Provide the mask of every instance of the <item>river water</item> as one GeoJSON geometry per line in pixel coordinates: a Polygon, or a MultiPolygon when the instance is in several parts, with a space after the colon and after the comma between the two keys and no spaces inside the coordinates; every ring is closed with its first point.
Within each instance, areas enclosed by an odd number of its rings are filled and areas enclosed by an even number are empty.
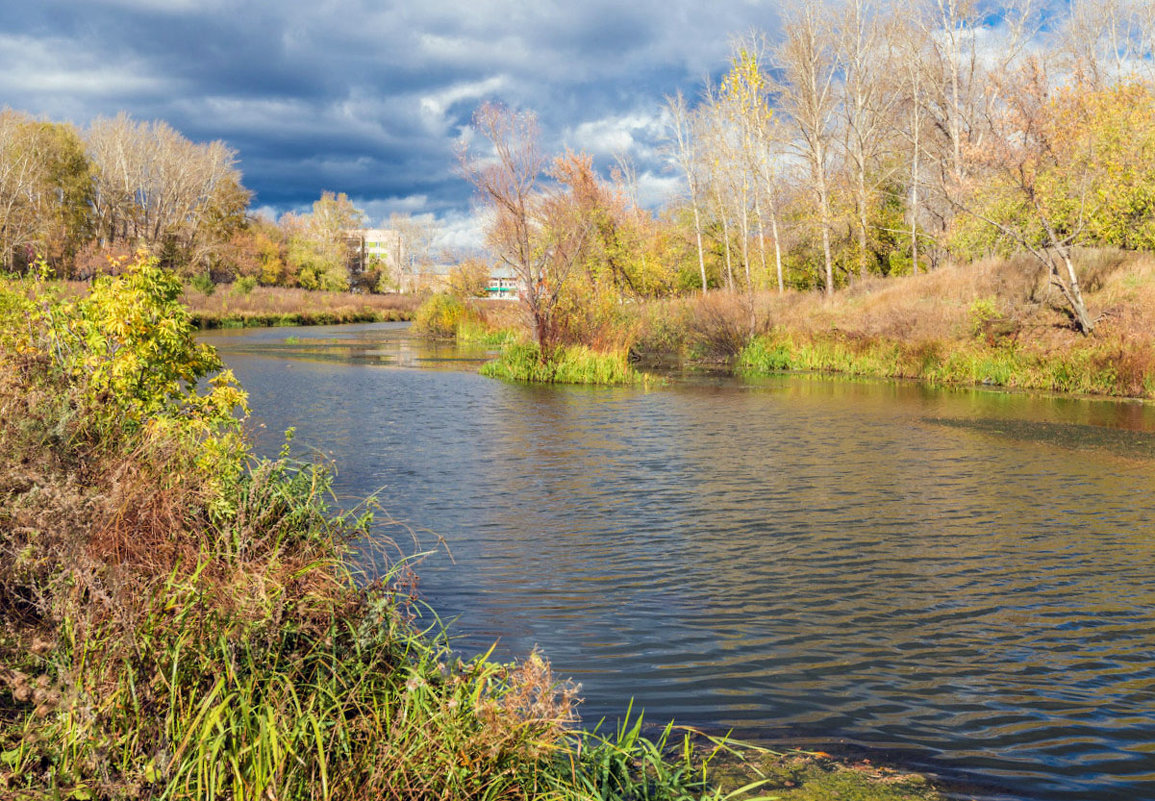
{"type": "Polygon", "coordinates": [[[650,390],[523,386],[482,378],[474,372],[485,353],[421,344],[400,324],[376,325],[218,332],[207,335],[249,391],[263,451],[276,452],[284,428],[336,463],[339,493],[351,498],[377,492],[383,506],[435,552],[419,566],[422,594],[452,625],[457,649],[513,657],[540,645],[558,673],[582,683],[584,721],[622,714],[631,696],[649,719],[727,730],[769,741],[869,754],[961,782],[963,798],[1155,800],[1155,406],[799,376],[745,382],[723,377],[682,377],[650,390]]]}

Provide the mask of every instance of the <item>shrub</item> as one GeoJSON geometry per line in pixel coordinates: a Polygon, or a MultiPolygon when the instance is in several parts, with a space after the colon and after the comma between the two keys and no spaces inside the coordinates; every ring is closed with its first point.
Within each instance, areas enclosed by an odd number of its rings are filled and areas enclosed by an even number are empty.
{"type": "Polygon", "coordinates": [[[210,296],[215,292],[216,286],[210,273],[206,271],[194,275],[188,279],[189,286],[206,296],[210,296]]]}
{"type": "Polygon", "coordinates": [[[693,307],[687,337],[690,357],[695,360],[709,362],[729,362],[739,355],[753,333],[751,323],[751,311],[748,298],[734,293],[714,292],[699,299],[693,307]]]}
{"type": "Polygon", "coordinates": [[[233,293],[240,296],[246,296],[250,294],[257,285],[258,282],[256,276],[242,276],[233,281],[233,293]]]}
{"type": "Polygon", "coordinates": [[[414,325],[415,329],[426,336],[441,338],[452,338],[456,336],[458,325],[466,317],[466,308],[460,299],[445,293],[437,293],[429,297],[416,311],[414,325]]]}

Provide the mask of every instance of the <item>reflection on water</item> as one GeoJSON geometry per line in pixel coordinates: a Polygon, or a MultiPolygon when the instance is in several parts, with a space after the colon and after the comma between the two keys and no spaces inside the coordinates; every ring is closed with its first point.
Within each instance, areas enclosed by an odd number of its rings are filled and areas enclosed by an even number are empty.
{"type": "Polygon", "coordinates": [[[519,386],[488,380],[462,368],[484,356],[427,348],[396,326],[356,326],[337,329],[283,329],[211,336],[252,395],[252,407],[272,432],[294,424],[299,439],[334,455],[341,491],[355,497],[377,490],[390,513],[444,536],[453,556],[432,556],[421,568],[424,594],[454,625],[461,650],[484,650],[497,638],[504,656],[542,646],[559,672],[582,682],[587,721],[620,713],[632,695],[651,717],[814,743],[841,740],[901,752],[906,760],[978,782],[993,799],[1155,799],[1155,528],[1152,497],[1155,411],[1150,405],[1046,398],[981,391],[940,392],[920,385],[789,376],[747,384],[721,379],[688,379],[657,390],[519,386]],[[381,369],[380,365],[452,366],[443,370],[381,369]]]}

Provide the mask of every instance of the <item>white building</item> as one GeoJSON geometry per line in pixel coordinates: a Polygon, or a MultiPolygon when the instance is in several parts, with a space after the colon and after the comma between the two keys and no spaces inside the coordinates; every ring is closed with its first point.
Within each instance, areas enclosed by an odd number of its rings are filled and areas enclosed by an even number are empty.
{"type": "Polygon", "coordinates": [[[488,297],[493,298],[518,300],[524,286],[513,269],[505,265],[495,265],[491,270],[486,290],[488,297]]]}
{"type": "Polygon", "coordinates": [[[357,272],[370,269],[376,264],[381,264],[393,277],[398,275],[399,267],[405,264],[406,260],[405,248],[400,232],[392,229],[361,229],[350,233],[351,243],[357,252],[357,272]]]}

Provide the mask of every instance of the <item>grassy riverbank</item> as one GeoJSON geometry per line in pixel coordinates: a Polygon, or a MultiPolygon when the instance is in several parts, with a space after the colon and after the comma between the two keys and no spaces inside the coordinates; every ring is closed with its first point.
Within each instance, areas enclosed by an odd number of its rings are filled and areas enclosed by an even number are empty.
{"type": "Polygon", "coordinates": [[[878,377],[919,379],[945,385],[975,385],[1123,397],[1155,398],[1155,259],[1145,255],[1098,251],[1079,253],[1079,266],[1089,305],[1100,320],[1092,336],[1079,335],[1037,266],[1027,259],[998,260],[948,267],[921,276],[860,281],[829,299],[814,293],[761,294],[753,298],[720,294],[652,304],[639,312],[630,352],[643,364],[666,366],[721,365],[749,375],[794,370],[878,377]]]}
{"type": "Polygon", "coordinates": [[[394,294],[381,295],[312,291],[297,289],[257,286],[245,293],[229,286],[219,286],[210,295],[188,287],[181,298],[198,328],[244,327],[335,324],[342,323],[404,321],[412,320],[419,303],[418,296],[394,294]]]}
{"type": "MultiPolygon", "coordinates": [[[[0,797],[41,801],[52,799],[670,799],[755,797],[782,777],[768,768],[769,752],[714,740],[691,740],[671,727],[648,740],[637,717],[603,733],[576,730],[576,688],[555,679],[540,654],[507,665],[481,657],[464,662],[449,651],[440,629],[419,630],[412,567],[362,509],[346,515],[331,510],[327,471],[289,458],[257,459],[243,437],[245,394],[209,347],[197,343],[175,279],[146,260],[116,279],[103,279],[82,299],[64,299],[33,281],[0,281],[0,797]]],[[[927,798],[891,788],[888,799],[927,798]]],[[[889,786],[864,776],[863,787],[889,786]]]]}
{"type": "Polygon", "coordinates": [[[949,266],[914,277],[861,280],[830,298],[811,292],[736,294],[719,291],[680,298],[620,304],[588,342],[579,337],[556,348],[554,359],[534,358],[525,343],[533,340],[515,303],[487,306],[442,295],[431,298],[417,312],[417,328],[430,336],[510,343],[500,359],[484,368],[484,374],[531,382],[626,383],[638,381],[639,369],[701,368],[730,370],[751,375],[785,371],[813,371],[872,377],[919,379],[942,385],[973,385],[1121,397],[1155,398],[1155,256],[1101,250],[1077,252],[1077,266],[1089,307],[1097,322],[1093,335],[1080,334],[1040,265],[1025,257],[949,266]]]}
{"type": "MultiPolygon", "coordinates": [[[[311,291],[302,289],[258,286],[246,287],[239,281],[231,285],[216,285],[208,292],[186,285],[180,295],[180,301],[186,309],[194,326],[201,329],[344,324],[348,323],[412,321],[421,301],[421,296],[396,294],[357,294],[342,292],[311,291]]],[[[62,296],[81,299],[90,291],[90,282],[74,281],[52,282],[62,296]]]]}
{"type": "Polygon", "coordinates": [[[809,370],[884,377],[916,378],[947,385],[981,385],[1070,393],[1155,398],[1155,261],[1149,256],[1107,252],[1080,253],[1080,270],[1090,308],[1100,317],[1094,333],[1086,337],[1077,332],[1038,268],[1028,259],[988,262],[947,268],[919,277],[862,282],[829,302],[809,297],[769,298],[765,308],[766,330],[743,348],[737,362],[739,370],[756,373],[784,370],[809,370]]]}

